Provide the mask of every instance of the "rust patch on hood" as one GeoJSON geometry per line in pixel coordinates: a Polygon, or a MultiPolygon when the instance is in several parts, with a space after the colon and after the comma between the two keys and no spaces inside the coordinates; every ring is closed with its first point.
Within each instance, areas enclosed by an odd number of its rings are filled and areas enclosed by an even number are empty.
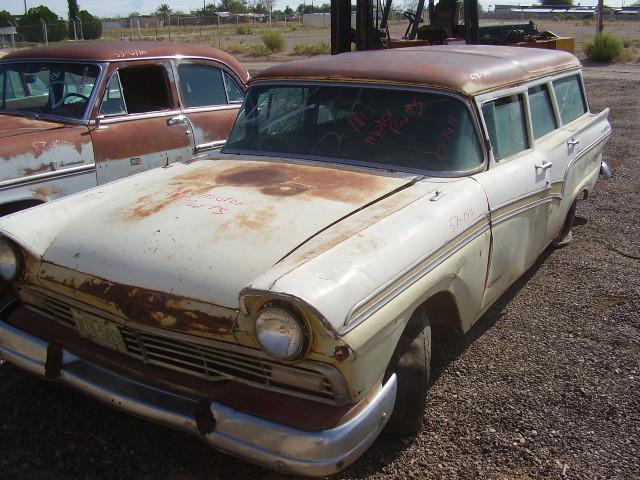
{"type": "Polygon", "coordinates": [[[206,194],[216,187],[236,187],[254,189],[265,195],[273,197],[288,197],[297,196],[311,199],[315,197],[343,203],[359,204],[370,199],[386,186],[389,180],[386,176],[338,168],[293,164],[258,162],[228,162],[238,166],[225,169],[220,169],[218,161],[212,162],[208,162],[170,180],[168,186],[174,188],[163,195],[146,194],[136,201],[136,206],[123,212],[121,216],[124,220],[133,220],[147,217],[160,211],[172,204],[184,201],[188,197],[193,197],[206,194]]]}
{"type": "Polygon", "coordinates": [[[235,317],[225,317],[213,316],[205,312],[193,308],[188,299],[166,293],[149,290],[137,287],[113,283],[102,279],[93,278],[78,285],[78,290],[115,306],[122,314],[126,318],[133,322],[148,325],[152,327],[174,330],[195,334],[229,335],[232,331],[235,317]]]}

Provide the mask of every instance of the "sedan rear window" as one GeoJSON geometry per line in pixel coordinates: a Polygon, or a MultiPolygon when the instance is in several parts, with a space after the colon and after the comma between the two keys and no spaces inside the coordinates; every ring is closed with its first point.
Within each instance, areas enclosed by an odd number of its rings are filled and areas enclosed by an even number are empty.
{"type": "Polygon", "coordinates": [[[457,172],[472,170],[483,163],[483,155],[469,110],[463,101],[448,95],[407,90],[332,86],[256,86],[249,90],[245,102],[225,147],[224,152],[246,152],[267,154],[285,154],[306,157],[326,157],[377,165],[387,168],[417,170],[435,172],[457,172]]]}

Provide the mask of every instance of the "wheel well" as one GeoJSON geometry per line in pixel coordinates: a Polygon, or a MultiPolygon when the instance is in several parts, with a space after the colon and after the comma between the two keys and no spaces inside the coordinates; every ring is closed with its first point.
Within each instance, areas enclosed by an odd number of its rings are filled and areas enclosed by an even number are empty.
{"type": "Polygon", "coordinates": [[[462,334],[460,315],[455,299],[451,293],[447,291],[443,291],[437,293],[424,302],[419,308],[425,308],[430,321],[433,337],[445,337],[458,336],[462,334]]]}
{"type": "Polygon", "coordinates": [[[4,216],[13,213],[44,203],[41,200],[27,199],[25,200],[20,200],[0,205],[0,216],[4,216]]]}

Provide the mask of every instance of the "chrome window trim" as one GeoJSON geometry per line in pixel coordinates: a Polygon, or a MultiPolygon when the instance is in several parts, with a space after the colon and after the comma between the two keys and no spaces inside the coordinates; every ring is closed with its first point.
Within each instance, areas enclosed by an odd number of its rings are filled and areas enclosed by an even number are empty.
{"type": "Polygon", "coordinates": [[[73,63],[94,65],[98,67],[98,72],[92,93],[87,104],[83,117],[79,119],[73,119],[66,117],[53,114],[35,114],[31,112],[16,110],[10,110],[4,111],[0,110],[0,114],[16,114],[22,116],[30,116],[38,119],[51,120],[78,125],[88,125],[90,121],[95,104],[97,100],[97,93],[101,88],[106,69],[106,62],[102,62],[93,60],[79,60],[35,58],[33,59],[8,59],[0,62],[0,67],[6,64],[19,63],[26,63],[31,64],[37,62],[62,63],[73,63]]]}
{"type": "MultiPolygon", "coordinates": [[[[160,118],[164,117],[181,115],[183,111],[179,110],[165,110],[161,111],[149,112],[124,115],[112,116],[106,116],[100,121],[100,125],[107,125],[115,123],[129,122],[131,121],[148,119],[153,118],[160,118]]],[[[92,124],[96,123],[92,120],[92,124]]]]}
{"type": "Polygon", "coordinates": [[[467,96],[454,92],[433,88],[391,84],[375,85],[359,82],[294,81],[278,81],[270,80],[253,82],[245,94],[245,102],[251,87],[258,86],[320,86],[361,88],[384,90],[399,90],[442,95],[454,98],[462,102],[467,109],[474,127],[483,161],[477,166],[472,169],[460,171],[436,172],[424,169],[414,169],[392,165],[325,156],[320,156],[305,154],[295,154],[284,152],[260,151],[224,148],[221,153],[230,154],[249,155],[307,160],[314,162],[320,161],[343,165],[349,165],[387,171],[417,174],[434,178],[451,178],[466,177],[485,170],[488,164],[487,154],[483,141],[484,137],[475,111],[470,100],[467,96]]]}
{"type": "Polygon", "coordinates": [[[184,114],[192,113],[196,113],[218,111],[223,111],[228,110],[239,109],[241,105],[240,103],[231,103],[233,104],[214,105],[210,106],[196,107],[187,107],[183,109],[184,114]]]}
{"type": "Polygon", "coordinates": [[[100,106],[97,113],[105,119],[113,117],[125,115],[129,115],[127,105],[122,86],[119,74],[120,69],[116,69],[108,79],[106,79],[105,88],[101,89],[105,92],[101,99],[100,106]],[[110,83],[114,76],[117,76],[120,92],[125,109],[124,113],[105,114],[101,113],[102,106],[105,101],[105,97],[110,83]]]}

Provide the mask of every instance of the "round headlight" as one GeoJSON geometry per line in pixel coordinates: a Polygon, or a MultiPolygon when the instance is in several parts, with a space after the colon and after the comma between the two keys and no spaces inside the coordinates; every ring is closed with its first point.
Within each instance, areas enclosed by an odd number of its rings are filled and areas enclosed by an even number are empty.
{"type": "Polygon", "coordinates": [[[301,354],[304,347],[306,338],[306,330],[302,323],[298,320],[289,312],[283,308],[272,306],[267,306],[258,315],[255,321],[255,331],[256,339],[266,354],[281,360],[290,360],[301,354]]]}
{"type": "Polygon", "coordinates": [[[19,269],[19,265],[20,259],[17,253],[16,249],[10,241],[4,238],[0,238],[0,277],[6,281],[12,281],[17,276],[19,269]]]}

